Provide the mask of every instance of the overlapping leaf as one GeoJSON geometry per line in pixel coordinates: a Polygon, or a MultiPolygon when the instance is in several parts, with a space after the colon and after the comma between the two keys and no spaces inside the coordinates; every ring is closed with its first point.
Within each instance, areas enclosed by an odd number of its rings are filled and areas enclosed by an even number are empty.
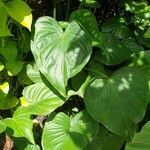
{"type": "Polygon", "coordinates": [[[68,148],[74,150],[82,150],[88,143],[92,138],[94,134],[96,134],[98,131],[98,124],[85,112],[81,112],[74,117],[75,118],[70,118],[66,115],[64,113],[60,113],[51,121],[46,123],[44,129],[42,137],[42,146],[44,150],[56,150],[54,149],[61,150],[68,150],[68,148]]]}
{"type": "Polygon", "coordinates": [[[128,142],[125,148],[125,150],[149,150],[150,148],[150,122],[149,122],[145,125],[144,125],[143,129],[138,133],[135,134],[133,139],[129,144],[128,142]]]}
{"type": "Polygon", "coordinates": [[[134,68],[126,67],[128,68],[123,68],[114,73],[112,77],[110,78],[103,79],[99,78],[100,79],[95,79],[87,89],[84,96],[85,97],[85,101],[86,107],[88,111],[92,116],[95,119],[104,125],[110,131],[123,137],[130,138],[132,137],[135,130],[135,125],[143,119],[148,101],[147,97],[148,95],[148,86],[147,81],[145,75],[141,70],[134,68]]]}
{"type": "Polygon", "coordinates": [[[33,122],[30,118],[30,116],[28,112],[24,108],[20,108],[16,110],[13,115],[13,118],[7,118],[3,120],[3,122],[6,126],[10,128],[12,130],[7,130],[8,134],[13,135],[15,137],[21,137],[25,138],[30,141],[30,142],[34,144],[34,140],[32,130],[33,122]]]}
{"type": "Polygon", "coordinates": [[[90,57],[91,53],[91,42],[88,35],[84,32],[76,21],[72,21],[67,27],[65,31],[63,31],[57,22],[57,21],[50,17],[42,17],[40,18],[39,18],[35,25],[35,33],[34,40],[31,44],[31,48],[37,64],[41,72],[55,89],[62,95],[66,98],[66,88],[68,79],[72,77],[78,73],[85,65],[88,61],[90,57]]]}
{"type": "Polygon", "coordinates": [[[61,106],[62,104],[63,106],[64,101],[62,100],[51,91],[50,90],[44,83],[39,83],[35,84],[28,86],[25,88],[24,87],[23,94],[24,98],[29,102],[29,106],[28,104],[27,108],[30,114],[40,115],[44,114],[42,115],[48,114],[55,110],[57,108],[61,106]]]}

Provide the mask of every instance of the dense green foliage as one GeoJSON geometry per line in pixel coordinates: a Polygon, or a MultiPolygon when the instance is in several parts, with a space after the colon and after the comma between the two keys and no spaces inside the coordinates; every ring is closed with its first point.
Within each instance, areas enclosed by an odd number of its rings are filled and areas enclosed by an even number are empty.
{"type": "Polygon", "coordinates": [[[49,16],[37,17],[34,9],[32,18],[32,13],[31,4],[26,1],[20,0],[0,0],[0,103],[0,140],[3,144],[0,143],[0,150],[4,147],[8,146],[16,150],[117,150],[150,150],[150,104],[149,106],[150,98],[150,28],[150,5],[148,0],[115,0],[112,2],[117,9],[112,7],[113,13],[105,12],[104,2],[110,1],[108,0],[79,0],[76,3],[70,0],[63,0],[66,8],[63,14],[65,18],[61,19],[61,13],[59,3],[63,3],[56,0],[51,1],[51,8],[49,16]],[[8,137],[14,142],[11,146],[8,143],[8,137]],[[102,13],[106,13],[105,18],[101,18],[102,13]],[[76,10],[71,6],[77,6],[76,10]],[[102,10],[100,14],[96,12],[102,10]]]}

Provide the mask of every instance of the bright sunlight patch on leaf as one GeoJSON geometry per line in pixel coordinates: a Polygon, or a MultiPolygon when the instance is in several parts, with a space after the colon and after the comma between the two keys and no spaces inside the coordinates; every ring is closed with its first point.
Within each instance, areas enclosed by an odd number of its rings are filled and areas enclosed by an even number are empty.
{"type": "Polygon", "coordinates": [[[8,94],[9,90],[9,86],[8,82],[4,82],[4,83],[0,85],[0,89],[6,94],[8,94]]]}
{"type": "Polygon", "coordinates": [[[24,17],[23,22],[22,20],[21,24],[26,27],[31,31],[32,18],[32,14],[29,15],[24,17]]]}

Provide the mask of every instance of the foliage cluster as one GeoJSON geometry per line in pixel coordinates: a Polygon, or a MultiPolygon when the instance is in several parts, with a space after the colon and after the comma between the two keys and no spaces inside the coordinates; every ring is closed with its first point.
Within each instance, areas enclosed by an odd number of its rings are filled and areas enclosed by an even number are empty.
{"type": "MultiPolygon", "coordinates": [[[[103,6],[104,0],[78,0],[78,6],[75,10],[71,7],[73,2],[69,0],[64,1],[66,7],[65,12],[65,19],[61,20],[59,17],[58,1],[53,0],[51,9],[52,15],[40,17],[36,20],[32,19],[32,11],[27,2],[20,0],[0,0],[0,100],[0,137],[3,142],[8,139],[13,141],[11,148],[17,150],[99,150],[150,150],[150,108],[149,104],[150,100],[150,31],[150,5],[147,0],[116,0],[112,2],[117,6],[117,11],[110,15],[108,11],[105,19],[99,20],[98,10],[105,12],[103,6]]],[[[2,147],[7,147],[6,142],[2,147]]]]}

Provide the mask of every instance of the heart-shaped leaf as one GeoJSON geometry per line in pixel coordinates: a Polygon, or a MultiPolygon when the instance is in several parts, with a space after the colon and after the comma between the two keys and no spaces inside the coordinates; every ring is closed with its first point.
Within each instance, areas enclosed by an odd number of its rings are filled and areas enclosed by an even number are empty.
{"type": "Polygon", "coordinates": [[[32,143],[34,144],[34,140],[32,130],[33,122],[30,118],[30,116],[28,112],[27,112],[25,108],[19,107],[21,108],[19,108],[14,112],[13,117],[14,118],[7,118],[3,120],[3,122],[6,126],[10,128],[10,129],[7,130],[8,134],[13,135],[15,137],[23,137],[27,139],[32,143]]]}
{"type": "Polygon", "coordinates": [[[92,48],[90,39],[88,35],[84,32],[76,21],[72,21],[67,27],[65,31],[60,27],[57,21],[50,17],[42,17],[40,18],[39,18],[35,25],[35,31],[34,40],[31,44],[31,48],[37,64],[41,72],[55,89],[59,91],[59,92],[62,96],[66,97],[66,88],[68,79],[72,77],[78,73],[83,68],[90,58],[91,54],[91,50],[92,48]]]}
{"type": "Polygon", "coordinates": [[[35,84],[28,86],[25,88],[24,87],[23,93],[24,97],[29,103],[28,107],[27,105],[27,110],[28,110],[30,114],[39,115],[43,115],[48,114],[53,111],[57,108],[61,106],[62,104],[63,106],[64,101],[62,100],[51,91],[50,90],[44,83],[39,83],[35,84]]]}
{"type": "Polygon", "coordinates": [[[132,137],[135,129],[135,124],[139,123],[143,118],[145,113],[146,108],[148,101],[148,85],[144,72],[143,72],[139,69],[132,67],[126,67],[128,68],[123,68],[117,71],[113,74],[111,78],[101,79],[95,79],[86,90],[85,95],[84,94],[86,107],[91,116],[96,120],[104,125],[110,131],[123,137],[130,138],[132,137]]]}
{"type": "Polygon", "coordinates": [[[73,118],[68,117],[68,116],[63,113],[59,113],[52,121],[46,123],[44,129],[42,137],[42,146],[44,150],[56,150],[54,149],[61,150],[68,150],[68,148],[74,150],[82,150],[88,143],[92,138],[98,131],[98,123],[94,120],[84,111],[78,114],[73,118]]]}

